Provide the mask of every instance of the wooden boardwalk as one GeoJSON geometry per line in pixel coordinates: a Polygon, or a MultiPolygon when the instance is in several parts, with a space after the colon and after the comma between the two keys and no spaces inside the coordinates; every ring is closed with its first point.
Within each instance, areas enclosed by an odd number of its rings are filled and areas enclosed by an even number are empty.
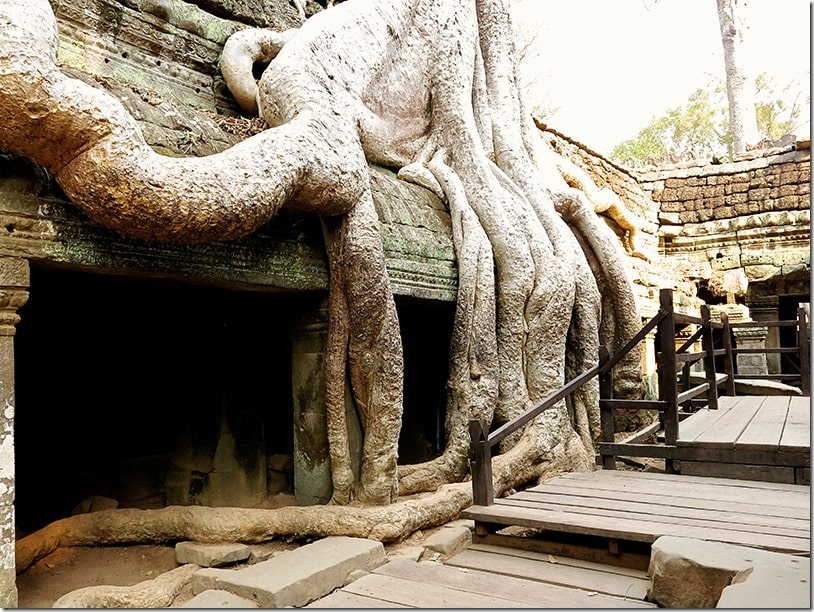
{"type": "Polygon", "coordinates": [[[598,470],[591,473],[573,473],[560,476],[548,482],[494,501],[490,506],[473,506],[463,511],[463,517],[475,520],[478,540],[485,543],[499,543],[640,568],[647,568],[650,544],[662,535],[680,536],[742,545],[774,551],[808,555],[810,551],[810,487],[802,485],[617,470],[598,470]],[[509,525],[534,529],[538,537],[531,538],[501,535],[498,531],[509,525]]]}
{"type": "Polygon", "coordinates": [[[443,563],[400,560],[392,561],[336,591],[306,606],[310,608],[624,608],[652,608],[657,606],[644,601],[650,581],[644,571],[617,567],[526,551],[486,545],[474,544],[443,563]]]}
{"type": "Polygon", "coordinates": [[[685,475],[718,476],[801,484],[810,484],[810,398],[798,396],[722,396],[718,400],[718,410],[701,409],[679,423],[676,454],[680,459],[680,472],[685,475]]]}

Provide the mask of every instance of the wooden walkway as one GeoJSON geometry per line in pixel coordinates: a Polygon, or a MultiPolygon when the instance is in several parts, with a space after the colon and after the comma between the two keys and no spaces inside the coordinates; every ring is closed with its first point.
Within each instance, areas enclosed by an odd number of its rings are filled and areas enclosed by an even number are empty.
{"type": "Polygon", "coordinates": [[[643,569],[648,565],[650,544],[663,534],[716,541],[802,555],[810,555],[810,487],[802,485],[617,470],[598,470],[591,473],[573,473],[560,476],[548,482],[501,499],[488,506],[475,505],[463,511],[463,517],[476,520],[477,542],[498,543],[643,569]],[[535,530],[536,537],[516,537],[499,533],[506,526],[517,526],[535,530]]]}
{"type": "Polygon", "coordinates": [[[644,571],[617,567],[526,551],[486,545],[473,544],[444,563],[398,560],[392,561],[336,591],[306,606],[310,608],[613,608],[652,608],[657,606],[644,601],[650,581],[644,571]]]}
{"type": "Polygon", "coordinates": [[[676,454],[680,459],[680,472],[685,475],[718,476],[801,484],[810,484],[810,398],[799,396],[720,396],[717,411],[703,408],[679,423],[676,454]]]}

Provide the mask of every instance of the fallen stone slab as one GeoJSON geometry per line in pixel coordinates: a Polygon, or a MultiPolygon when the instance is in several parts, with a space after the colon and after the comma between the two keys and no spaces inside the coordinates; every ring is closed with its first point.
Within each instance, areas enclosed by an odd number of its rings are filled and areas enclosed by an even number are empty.
{"type": "Polygon", "coordinates": [[[236,570],[232,570],[217,568],[203,568],[194,573],[190,582],[193,594],[197,595],[207,590],[219,590],[219,577],[226,576],[236,570]]]}
{"type": "Polygon", "coordinates": [[[258,608],[256,603],[223,590],[206,590],[194,596],[194,597],[179,607],[186,608],[207,609],[220,608],[258,608]]]}
{"type": "Polygon", "coordinates": [[[217,567],[243,561],[249,558],[251,551],[247,545],[238,543],[202,543],[190,541],[183,541],[175,544],[176,559],[179,564],[193,563],[202,567],[217,567]]]}
{"type": "Polygon", "coordinates": [[[402,548],[402,549],[390,553],[388,557],[389,561],[406,559],[407,560],[418,561],[424,552],[424,547],[416,545],[402,548]]]}
{"type": "MultiPolygon", "coordinates": [[[[649,568],[650,582],[647,600],[666,608],[713,608],[717,606],[724,590],[739,576],[741,581],[748,582],[757,568],[774,568],[775,572],[782,574],[789,572],[798,575],[801,557],[717,542],[670,536],[662,536],[653,543],[649,568]]],[[[754,607],[778,608],[774,603],[761,598],[761,602],[754,607]]],[[[805,589],[810,589],[807,583],[805,589]]]]}
{"type": "Polygon", "coordinates": [[[347,577],[356,570],[370,571],[387,562],[382,543],[368,539],[339,536],[325,538],[253,565],[235,570],[208,568],[199,571],[193,578],[193,592],[201,592],[206,589],[225,590],[235,595],[251,600],[260,607],[300,607],[345,585],[347,577]]]}
{"type": "Polygon", "coordinates": [[[811,570],[810,559],[781,554],[779,558],[758,561],[751,569],[742,571],[733,577],[732,584],[724,588],[716,608],[781,608],[785,609],[796,608],[811,609],[811,570]]]}
{"type": "Polygon", "coordinates": [[[472,535],[470,529],[464,526],[458,526],[454,527],[445,527],[440,529],[429,537],[423,542],[423,546],[427,549],[443,554],[450,554],[468,545],[472,540],[472,535]]]}

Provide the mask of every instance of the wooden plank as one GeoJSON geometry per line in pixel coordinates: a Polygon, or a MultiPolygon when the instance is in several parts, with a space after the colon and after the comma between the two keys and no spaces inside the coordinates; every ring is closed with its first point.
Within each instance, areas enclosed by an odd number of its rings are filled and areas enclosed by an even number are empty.
{"type": "Polygon", "coordinates": [[[758,451],[730,448],[715,448],[700,444],[699,445],[675,447],[674,458],[679,460],[702,461],[710,461],[724,463],[734,463],[798,467],[809,466],[811,460],[810,451],[791,451],[787,452],[773,451],[758,451]]]}
{"type": "Polygon", "coordinates": [[[756,547],[774,551],[799,553],[810,551],[810,539],[752,533],[722,528],[712,528],[670,523],[657,523],[631,518],[618,517],[610,521],[607,517],[584,514],[575,514],[565,511],[546,511],[507,505],[494,504],[490,506],[473,506],[463,511],[461,516],[478,521],[521,526],[554,531],[652,543],[659,537],[666,535],[695,538],[756,547]]]}
{"type": "Polygon", "coordinates": [[[679,436],[677,440],[677,445],[682,445],[691,444],[695,439],[699,435],[712,425],[728,411],[730,407],[724,408],[719,405],[718,410],[713,410],[706,408],[702,408],[680,422],[679,427],[679,436]]]}
{"type": "Polygon", "coordinates": [[[750,521],[748,516],[727,520],[719,517],[713,513],[697,511],[691,516],[680,516],[675,507],[652,504],[639,504],[627,503],[615,504],[613,500],[587,500],[602,502],[594,505],[582,503],[585,498],[569,498],[552,503],[537,499],[532,495],[522,497],[518,495],[505,500],[498,500],[494,503],[534,509],[541,512],[554,511],[605,517],[611,522],[618,518],[628,518],[655,523],[671,523],[682,525],[715,529],[720,528],[757,533],[800,538],[808,538],[810,534],[809,526],[795,527],[780,525],[755,525],[750,521]]]}
{"type": "MultiPolygon", "coordinates": [[[[555,556],[559,558],[582,560],[593,563],[608,564],[624,568],[647,571],[650,560],[650,544],[645,542],[635,542],[626,540],[618,541],[618,547],[611,553],[608,541],[597,537],[578,537],[563,531],[557,533],[545,532],[542,538],[539,533],[532,537],[525,537],[521,535],[491,532],[473,536],[473,544],[486,544],[555,556]]],[[[501,525],[492,524],[491,526],[500,529],[501,525]]],[[[485,524],[476,523],[476,528],[485,524]]]]}
{"type": "Polygon", "coordinates": [[[587,490],[565,486],[561,486],[557,483],[549,483],[544,489],[536,487],[525,491],[525,493],[537,492],[561,496],[585,495],[594,498],[600,497],[627,502],[638,502],[663,506],[670,512],[711,512],[724,516],[730,513],[738,513],[748,516],[757,524],[789,524],[803,526],[811,523],[808,508],[780,508],[776,505],[754,505],[744,506],[743,502],[714,500],[667,494],[662,494],[657,491],[640,492],[628,490],[587,490]]]}
{"type": "Polygon", "coordinates": [[[721,463],[709,461],[689,461],[682,459],[680,469],[682,475],[688,475],[745,479],[751,478],[768,482],[795,483],[795,472],[796,468],[783,466],[751,465],[732,463],[721,463]]]}
{"type": "Polygon", "coordinates": [[[697,436],[693,441],[693,446],[706,446],[712,448],[734,448],[735,442],[752,419],[765,399],[761,396],[744,396],[737,405],[729,410],[697,436]]]}
{"type": "MultiPolygon", "coordinates": [[[[681,476],[663,474],[660,476],[672,476],[670,480],[661,482],[661,489],[650,479],[613,475],[622,473],[621,470],[602,470],[602,478],[581,478],[574,474],[563,475],[556,481],[558,485],[585,490],[628,491],[656,494],[669,490],[670,494],[694,500],[722,501],[761,506],[760,511],[768,511],[773,508],[788,508],[798,510],[793,516],[799,516],[802,509],[807,517],[810,513],[810,491],[806,487],[797,485],[781,485],[787,487],[795,487],[790,490],[754,487],[748,487],[749,481],[717,478],[698,478],[691,480],[681,476]]],[[[532,488],[532,490],[545,487],[547,483],[532,488]]],[[[639,473],[626,472],[635,475],[639,473]]]]}
{"type": "Polygon", "coordinates": [[[512,503],[539,504],[546,507],[556,506],[571,507],[576,511],[593,512],[624,512],[643,516],[652,515],[654,520],[697,520],[742,525],[744,530],[799,536],[810,533],[810,520],[806,518],[792,518],[767,516],[747,511],[724,511],[698,507],[694,508],[677,505],[652,497],[643,502],[639,502],[621,499],[617,496],[596,497],[552,495],[542,492],[521,492],[501,501],[501,503],[512,503]]]}
{"type": "MultiPolygon", "coordinates": [[[[416,601],[416,607],[485,607],[488,601],[497,601],[492,607],[554,607],[558,608],[585,607],[653,607],[653,605],[632,598],[616,597],[599,593],[589,584],[582,589],[504,575],[498,575],[484,571],[428,562],[394,561],[377,568],[370,576],[400,580],[410,584],[413,593],[425,589],[430,585],[441,585],[450,593],[460,593],[461,597],[452,599],[449,606],[441,606],[437,603],[422,606],[416,601]]],[[[367,577],[363,577],[344,588],[348,589],[367,577]]]]}
{"type": "Polygon", "coordinates": [[[804,486],[754,481],[743,481],[679,475],[672,475],[659,472],[639,472],[623,470],[611,471],[598,470],[591,472],[572,472],[560,475],[550,482],[563,479],[580,479],[585,478],[598,481],[620,479],[629,482],[656,481],[662,483],[662,486],[670,486],[675,482],[694,483],[706,487],[710,486],[741,487],[749,489],[763,489],[773,491],[783,491],[795,493],[804,498],[810,498],[810,490],[804,486]]]}
{"type": "MultiPolygon", "coordinates": [[[[646,597],[650,582],[648,578],[636,578],[583,567],[576,567],[543,560],[541,555],[537,558],[513,556],[468,548],[446,561],[446,565],[465,568],[575,588],[594,591],[603,594],[643,601],[646,597]]],[[[556,558],[549,554],[550,559],[556,558]]]]}
{"type": "Polygon", "coordinates": [[[769,450],[774,451],[778,449],[786,420],[790,397],[776,396],[776,399],[767,397],[754,417],[735,442],[735,448],[739,450],[769,450]]]}
{"type": "Polygon", "coordinates": [[[780,451],[783,452],[806,450],[810,451],[810,397],[793,396],[790,400],[786,422],[780,442],[780,451]]]}
{"type": "MultiPolygon", "coordinates": [[[[343,591],[357,595],[415,608],[529,608],[536,607],[533,603],[478,593],[447,586],[446,581],[433,574],[424,583],[412,579],[376,573],[370,573],[343,587],[343,591]]],[[[462,571],[454,568],[447,568],[456,572],[462,571]]]]}
{"type": "MultiPolygon", "coordinates": [[[[649,580],[649,574],[644,570],[597,562],[557,555],[556,562],[560,564],[590,569],[637,579],[649,580]]],[[[477,550],[510,556],[514,556],[547,562],[551,562],[551,554],[517,548],[487,544],[471,543],[466,550],[477,550]]]]}
{"type": "Polygon", "coordinates": [[[337,590],[303,607],[306,608],[336,609],[349,608],[353,609],[386,608],[410,608],[411,606],[404,604],[398,604],[391,602],[352,593],[342,590],[337,590]]]}

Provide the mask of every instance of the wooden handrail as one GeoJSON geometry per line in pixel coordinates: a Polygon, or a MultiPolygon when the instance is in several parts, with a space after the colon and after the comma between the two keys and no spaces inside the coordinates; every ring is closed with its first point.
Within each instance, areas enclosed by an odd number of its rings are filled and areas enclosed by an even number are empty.
{"type": "MultiPolygon", "coordinates": [[[[473,502],[477,505],[490,505],[494,500],[491,459],[492,448],[562,400],[578,390],[595,377],[599,377],[601,441],[598,448],[605,469],[615,469],[616,456],[623,455],[664,458],[666,471],[673,472],[675,468],[680,406],[705,392],[708,409],[718,409],[718,386],[724,386],[726,395],[735,395],[735,378],[757,378],[736,373],[735,355],[757,353],[799,353],[801,370],[800,377],[803,395],[810,395],[810,377],[808,319],[804,308],[798,308],[797,321],[770,321],[730,323],[725,312],[720,314],[720,322],[711,320],[709,306],[701,306],[701,318],[674,312],[672,290],[661,289],[659,311],[621,348],[611,355],[607,346],[600,346],[598,363],[548,395],[517,417],[490,433],[485,419],[470,421],[469,428],[471,441],[470,454],[473,489],[473,502]],[[654,329],[657,329],[659,400],[637,400],[617,399],[613,397],[613,368],[654,329]],[[642,432],[635,433],[620,443],[614,442],[615,424],[613,413],[618,409],[646,409],[659,411],[659,428],[664,430],[664,443],[659,445],[635,443],[647,436],[642,432]],[[799,345],[795,348],[740,349],[732,345],[732,329],[736,328],[797,326],[799,345]],[[689,364],[702,360],[704,364],[705,382],[688,389],[689,364]],[[689,324],[698,325],[698,329],[676,349],[676,331],[689,324]],[[679,363],[683,363],[684,390],[678,392],[677,377],[679,363]],[[715,358],[723,355],[725,372],[719,376],[715,368],[715,358]],[[721,331],[723,348],[714,348],[713,331],[721,331]],[[696,352],[687,352],[700,338],[703,350],[696,352]]],[[[647,435],[652,435],[657,426],[652,425],[647,428],[647,435]]],[[[779,379],[798,375],[772,375],[779,379]]]]}
{"type": "Polygon", "coordinates": [[[511,434],[518,430],[546,410],[552,407],[559,401],[579,389],[599,372],[599,365],[590,368],[559,389],[551,393],[544,398],[535,406],[529,409],[511,421],[503,425],[490,434],[487,438],[490,446],[494,446],[511,434]]]}
{"type": "Polygon", "coordinates": [[[649,322],[645,324],[639,332],[627,343],[613,355],[609,357],[608,361],[604,364],[600,364],[600,375],[609,371],[628,353],[645,338],[648,333],[655,328],[660,321],[666,316],[665,312],[659,311],[649,322]]]}

